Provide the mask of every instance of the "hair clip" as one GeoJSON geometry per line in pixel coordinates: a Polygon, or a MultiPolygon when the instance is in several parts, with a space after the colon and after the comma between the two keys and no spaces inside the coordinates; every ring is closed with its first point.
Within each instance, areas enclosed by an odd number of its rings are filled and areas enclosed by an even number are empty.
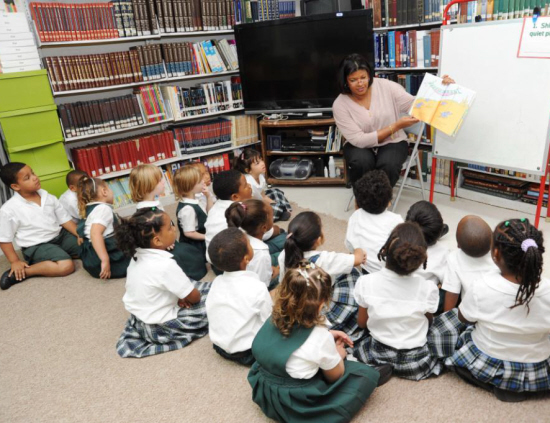
{"type": "Polygon", "coordinates": [[[521,244],[521,248],[524,253],[526,253],[529,248],[534,247],[538,249],[538,245],[537,245],[536,241],[530,238],[526,238],[521,244]]]}
{"type": "Polygon", "coordinates": [[[96,186],[95,179],[93,178],[91,178],[91,180],[93,184],[93,192],[96,192],[96,186]]]}
{"type": "Polygon", "coordinates": [[[523,223],[525,223],[526,219],[527,218],[522,218],[519,220],[523,223]]]}
{"type": "Polygon", "coordinates": [[[240,159],[243,160],[246,158],[243,156],[245,156],[243,151],[240,156],[240,159]]]}
{"type": "Polygon", "coordinates": [[[288,239],[294,234],[291,232],[287,234],[286,239],[288,239]]]}
{"type": "Polygon", "coordinates": [[[308,286],[310,286],[309,280],[309,276],[307,272],[304,268],[299,268],[301,269],[297,269],[299,274],[305,279],[307,287],[308,286]]]}
{"type": "Polygon", "coordinates": [[[243,209],[243,210],[247,211],[247,207],[246,204],[245,204],[242,202],[239,203],[240,205],[243,209]]]}
{"type": "Polygon", "coordinates": [[[153,211],[156,211],[157,208],[155,207],[151,207],[152,212],[153,211]]]}
{"type": "Polygon", "coordinates": [[[504,226],[507,227],[509,226],[510,222],[509,221],[505,221],[504,226]]]}

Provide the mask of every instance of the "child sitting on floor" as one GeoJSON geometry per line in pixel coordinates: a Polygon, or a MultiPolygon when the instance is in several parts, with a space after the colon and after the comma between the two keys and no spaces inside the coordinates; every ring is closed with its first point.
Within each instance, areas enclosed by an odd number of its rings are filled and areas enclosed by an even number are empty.
{"type": "Polygon", "coordinates": [[[65,276],[74,272],[74,265],[72,259],[79,257],[80,249],[75,224],[56,197],[41,189],[40,181],[29,166],[23,163],[14,162],[4,165],[0,170],[0,177],[3,183],[14,191],[14,195],[0,208],[0,247],[3,253],[11,264],[11,268],[3,273],[0,279],[0,288],[4,290],[8,289],[13,285],[33,276],[47,276],[52,277],[65,276]],[[14,242],[21,248],[24,260],[20,260],[14,248],[14,242]]]}
{"type": "Polygon", "coordinates": [[[131,258],[126,281],[126,291],[123,300],[126,309],[131,315],[116,346],[118,354],[122,357],[134,357],[139,358],[179,349],[185,347],[194,340],[207,335],[208,329],[204,302],[211,283],[192,283],[180,268],[167,248],[174,244],[176,236],[176,230],[167,214],[157,208],[145,208],[138,210],[130,219],[124,219],[118,227],[116,235],[118,244],[127,256],[131,258]]]}
{"type": "Polygon", "coordinates": [[[366,252],[368,260],[362,267],[369,273],[377,272],[383,268],[383,264],[377,258],[379,250],[384,244],[392,230],[399,224],[403,222],[403,218],[387,209],[391,203],[392,195],[392,188],[386,173],[381,170],[373,170],[368,172],[355,183],[353,188],[357,209],[348,220],[345,244],[350,251],[360,248],[366,252]]]}
{"type": "Polygon", "coordinates": [[[222,231],[215,236],[209,246],[209,254],[215,267],[225,272],[221,275],[216,277],[212,284],[206,303],[206,310],[209,323],[209,335],[215,351],[223,357],[247,365],[253,364],[254,360],[251,351],[252,342],[258,331],[271,314],[272,310],[272,301],[268,291],[266,285],[259,280],[257,274],[246,269],[255,255],[246,235],[240,230],[236,228],[229,228],[222,231]]]}
{"type": "Polygon", "coordinates": [[[461,219],[457,227],[456,237],[458,246],[458,249],[450,253],[447,258],[447,266],[443,280],[442,289],[445,293],[444,312],[453,309],[457,305],[460,295],[464,296],[473,282],[481,277],[484,273],[499,271],[494,263],[490,253],[492,236],[492,232],[488,224],[478,216],[468,215],[461,219]]]}
{"type": "Polygon", "coordinates": [[[362,407],[375,388],[389,379],[391,372],[387,367],[378,371],[361,363],[345,360],[347,354],[345,348],[354,344],[345,333],[328,329],[321,311],[331,299],[331,278],[327,273],[306,261],[301,263],[295,268],[287,271],[277,293],[272,317],[266,321],[257,334],[252,345],[252,352],[256,361],[249,372],[248,380],[253,390],[252,395],[253,400],[269,418],[282,422],[349,422],[362,407]]]}
{"type": "Polygon", "coordinates": [[[80,220],[80,215],[78,207],[78,203],[77,188],[78,182],[83,176],[88,176],[86,172],[79,170],[73,170],[66,174],[66,182],[68,189],[59,197],[59,201],[75,223],[78,223],[80,220]]]}
{"type": "Polygon", "coordinates": [[[104,180],[85,176],[78,182],[78,195],[80,215],[83,219],[78,223],[78,234],[84,240],[81,249],[81,259],[84,267],[93,277],[104,279],[125,277],[129,260],[117,247],[114,236],[115,228],[120,220],[113,210],[113,192],[104,180]]]}
{"type": "Polygon", "coordinates": [[[550,391],[550,281],[541,277],[543,261],[543,234],[526,219],[512,219],[497,225],[493,235],[492,256],[499,271],[484,273],[470,285],[458,308],[458,316],[461,321],[472,325],[461,334],[455,353],[445,363],[454,367],[459,376],[469,382],[493,392],[500,401],[517,402],[529,398],[533,393],[550,391]]]}
{"type": "Polygon", "coordinates": [[[199,170],[202,179],[205,184],[205,186],[202,192],[198,194],[196,194],[196,198],[203,209],[209,211],[217,200],[215,195],[212,190],[212,182],[210,174],[207,168],[203,163],[199,162],[194,162],[187,165],[195,168],[199,170]]]}
{"type": "Polygon", "coordinates": [[[247,182],[251,185],[252,191],[252,197],[258,200],[266,201],[273,209],[274,221],[286,221],[290,219],[292,210],[291,206],[284,194],[284,192],[276,188],[267,188],[267,183],[265,178],[266,168],[265,163],[258,151],[251,148],[247,148],[235,159],[235,169],[241,172],[245,175],[247,182]]]}

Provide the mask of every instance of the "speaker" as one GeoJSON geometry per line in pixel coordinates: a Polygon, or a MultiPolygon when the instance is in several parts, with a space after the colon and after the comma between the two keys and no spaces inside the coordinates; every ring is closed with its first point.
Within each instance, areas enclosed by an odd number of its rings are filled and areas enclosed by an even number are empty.
{"type": "Polygon", "coordinates": [[[272,176],[277,179],[288,179],[305,180],[313,173],[313,165],[310,159],[291,158],[293,159],[278,159],[272,162],[269,167],[269,171],[272,176]]]}

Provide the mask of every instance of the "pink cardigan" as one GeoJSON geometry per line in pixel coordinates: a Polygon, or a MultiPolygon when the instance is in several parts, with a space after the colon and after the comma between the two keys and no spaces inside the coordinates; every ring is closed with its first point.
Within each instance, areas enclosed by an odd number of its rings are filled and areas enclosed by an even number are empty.
{"type": "Polygon", "coordinates": [[[407,93],[400,84],[381,78],[374,78],[371,97],[371,106],[369,110],[358,104],[346,94],[340,94],[334,102],[332,108],[335,121],[346,141],[359,148],[366,148],[377,147],[385,144],[394,143],[407,139],[406,133],[402,130],[395,132],[393,141],[389,136],[382,143],[378,143],[377,131],[397,121],[401,114],[407,114],[411,107],[415,97],[407,93]]]}

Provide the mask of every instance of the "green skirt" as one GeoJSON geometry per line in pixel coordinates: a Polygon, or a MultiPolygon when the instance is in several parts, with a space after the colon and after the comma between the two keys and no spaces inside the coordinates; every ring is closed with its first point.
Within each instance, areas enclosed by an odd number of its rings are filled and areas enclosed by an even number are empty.
{"type": "Polygon", "coordinates": [[[168,251],[173,254],[176,261],[179,266],[189,278],[194,280],[199,281],[207,274],[208,270],[206,266],[206,259],[204,254],[200,249],[189,243],[183,242],[176,242],[173,250],[168,251]]]}
{"type": "Polygon", "coordinates": [[[248,376],[248,380],[253,390],[253,401],[260,406],[266,416],[280,422],[313,423],[348,423],[362,407],[377,385],[380,374],[374,369],[361,363],[345,361],[345,374],[334,383],[329,383],[324,379],[321,369],[312,379],[294,379],[290,377],[280,377],[267,372],[256,362],[252,367],[248,376]]]}
{"type": "MultiPolygon", "coordinates": [[[[117,248],[114,236],[104,239],[107,252],[109,256],[111,273],[111,279],[116,279],[126,277],[127,269],[131,259],[127,257],[117,248]]],[[[101,268],[101,261],[93,247],[92,243],[86,237],[81,247],[80,257],[84,267],[90,275],[96,278],[100,278],[101,268]]]]}

